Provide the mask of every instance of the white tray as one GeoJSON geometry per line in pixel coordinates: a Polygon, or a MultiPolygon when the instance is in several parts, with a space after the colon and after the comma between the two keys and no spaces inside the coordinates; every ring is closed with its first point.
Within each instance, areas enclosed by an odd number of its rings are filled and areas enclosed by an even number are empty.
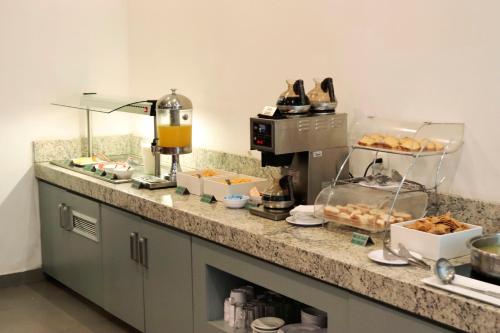
{"type": "Polygon", "coordinates": [[[264,191],[267,184],[267,180],[263,178],[254,177],[245,175],[234,175],[236,176],[223,177],[206,178],[203,180],[204,184],[204,194],[214,195],[217,201],[223,201],[225,195],[249,195],[250,188],[256,187],[260,192],[264,191]],[[248,178],[252,179],[252,182],[236,184],[228,185],[225,181],[226,178],[230,179],[239,178],[248,178]]]}
{"type": "Polygon", "coordinates": [[[199,170],[183,172],[177,172],[177,186],[187,188],[191,194],[198,195],[204,195],[204,179],[223,178],[237,175],[236,173],[222,170],[214,169],[210,169],[218,173],[216,176],[210,177],[198,177],[197,174],[200,174],[204,170],[199,170]]]}
{"type": "MultiPolygon", "coordinates": [[[[451,284],[443,284],[435,275],[421,280],[425,284],[458,294],[478,300],[497,306],[500,306],[500,299],[477,292],[467,289],[461,287],[456,285],[451,284]]],[[[495,285],[459,275],[455,275],[454,282],[470,287],[483,290],[488,290],[500,293],[500,286],[495,285]]]]}
{"type": "Polygon", "coordinates": [[[470,250],[468,249],[466,244],[468,240],[476,236],[482,235],[483,230],[482,227],[470,224],[466,224],[469,228],[468,230],[442,235],[436,235],[413,229],[406,228],[405,225],[414,223],[416,220],[392,224],[391,227],[391,243],[394,248],[398,248],[399,243],[404,244],[408,249],[419,253],[425,258],[436,260],[440,258],[450,259],[463,256],[470,254],[470,250]]]}

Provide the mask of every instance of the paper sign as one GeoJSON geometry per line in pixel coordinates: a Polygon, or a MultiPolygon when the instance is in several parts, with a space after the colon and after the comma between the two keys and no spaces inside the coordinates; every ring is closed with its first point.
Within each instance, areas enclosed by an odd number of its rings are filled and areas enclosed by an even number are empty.
{"type": "Polygon", "coordinates": [[[369,235],[361,234],[362,233],[353,232],[351,243],[354,244],[358,245],[363,246],[373,245],[374,243],[372,239],[369,235]]]}
{"type": "Polygon", "coordinates": [[[185,195],[189,195],[190,193],[188,189],[186,187],[178,186],[176,189],[176,194],[185,195]]]}
{"type": "Polygon", "coordinates": [[[260,114],[263,115],[271,117],[274,116],[275,113],[277,109],[277,107],[273,106],[265,106],[260,114]]]}
{"type": "Polygon", "coordinates": [[[209,203],[213,203],[217,201],[213,195],[207,194],[203,194],[200,199],[201,202],[209,203]]]}

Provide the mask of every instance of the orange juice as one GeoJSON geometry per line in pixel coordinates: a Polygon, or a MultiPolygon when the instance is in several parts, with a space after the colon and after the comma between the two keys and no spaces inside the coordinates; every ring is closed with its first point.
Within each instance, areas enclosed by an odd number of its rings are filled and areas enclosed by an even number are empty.
{"type": "Polygon", "coordinates": [[[164,147],[191,147],[192,129],[192,125],[180,125],[176,126],[168,125],[158,125],[159,146],[164,147]]]}

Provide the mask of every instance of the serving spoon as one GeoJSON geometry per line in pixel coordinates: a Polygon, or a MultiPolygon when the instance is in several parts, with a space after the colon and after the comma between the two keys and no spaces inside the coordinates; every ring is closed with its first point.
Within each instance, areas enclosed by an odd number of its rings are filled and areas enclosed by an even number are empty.
{"type": "Polygon", "coordinates": [[[445,258],[441,258],[436,262],[435,271],[437,276],[444,284],[448,284],[453,285],[476,292],[500,299],[500,293],[488,290],[484,290],[471,287],[461,284],[453,282],[455,275],[455,269],[451,262],[445,258]]]}

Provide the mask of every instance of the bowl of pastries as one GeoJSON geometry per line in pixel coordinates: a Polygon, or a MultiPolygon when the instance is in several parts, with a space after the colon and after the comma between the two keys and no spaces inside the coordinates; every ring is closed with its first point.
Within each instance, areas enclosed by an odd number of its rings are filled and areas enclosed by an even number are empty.
{"type": "Polygon", "coordinates": [[[450,259],[470,254],[470,250],[467,247],[467,241],[476,236],[482,235],[482,227],[462,222],[453,217],[450,212],[442,215],[430,216],[416,220],[399,223],[391,225],[391,241],[393,246],[397,246],[401,242],[411,251],[419,252],[423,257],[434,260],[441,258],[445,258],[450,259]]]}
{"type": "Polygon", "coordinates": [[[417,220],[410,224],[405,225],[406,229],[407,228],[438,235],[441,235],[463,231],[469,229],[468,225],[457,220],[452,217],[450,212],[446,213],[446,214],[438,216],[431,216],[427,217],[417,220]]]}
{"type": "Polygon", "coordinates": [[[383,149],[404,152],[413,153],[421,151],[428,152],[439,152],[443,151],[445,147],[444,144],[436,140],[428,139],[427,138],[419,139],[408,137],[400,137],[384,134],[375,133],[371,134],[365,134],[362,138],[357,141],[358,145],[366,147],[383,149]]]}
{"type": "Polygon", "coordinates": [[[351,203],[344,205],[327,205],[324,207],[323,216],[325,220],[373,232],[380,232],[385,230],[385,222],[389,221],[390,224],[408,221],[414,218],[412,215],[406,212],[400,211],[394,209],[390,215],[388,213],[389,208],[380,208],[375,205],[370,205],[362,203],[351,203]]]}

